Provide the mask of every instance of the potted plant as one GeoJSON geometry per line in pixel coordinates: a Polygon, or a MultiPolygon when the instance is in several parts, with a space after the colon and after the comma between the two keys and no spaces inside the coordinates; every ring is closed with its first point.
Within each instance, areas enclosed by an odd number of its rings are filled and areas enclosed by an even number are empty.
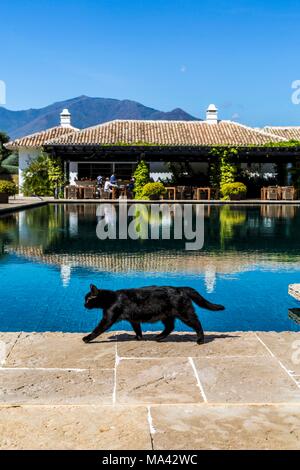
{"type": "Polygon", "coordinates": [[[147,183],[143,188],[142,192],[141,193],[140,199],[151,200],[156,200],[160,199],[160,197],[166,193],[166,190],[163,184],[159,182],[150,182],[152,183],[147,183]]]}
{"type": "Polygon", "coordinates": [[[17,188],[15,184],[15,183],[8,181],[4,180],[0,180],[0,203],[8,203],[9,199],[9,196],[15,195],[17,192],[17,188]]]}
{"type": "Polygon", "coordinates": [[[223,198],[221,199],[226,200],[238,200],[242,199],[246,196],[247,190],[247,188],[245,184],[238,182],[235,182],[231,183],[226,183],[221,186],[221,191],[223,198]]]}

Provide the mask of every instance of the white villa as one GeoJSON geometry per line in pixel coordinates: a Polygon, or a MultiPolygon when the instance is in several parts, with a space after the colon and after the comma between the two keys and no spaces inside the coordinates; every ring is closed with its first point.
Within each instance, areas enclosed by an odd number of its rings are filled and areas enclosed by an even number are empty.
{"type": "Polygon", "coordinates": [[[251,171],[266,175],[274,174],[276,165],[280,164],[289,167],[294,161],[298,161],[298,152],[280,147],[280,143],[292,140],[300,141],[300,127],[266,127],[262,129],[252,128],[233,121],[219,120],[216,105],[210,105],[207,110],[205,119],[197,121],[158,121],[136,120],[116,120],[80,130],[71,125],[71,115],[66,108],[60,113],[60,124],[56,127],[14,140],[7,144],[7,148],[17,152],[19,156],[19,188],[23,183],[23,173],[31,161],[43,150],[63,160],[67,178],[71,185],[83,178],[94,180],[98,175],[109,176],[114,173],[121,179],[130,177],[138,161],[143,159],[149,163],[151,176],[154,180],[171,178],[170,163],[190,164],[188,168],[204,180],[207,176],[212,158],[210,152],[213,147],[235,146],[240,149],[238,163],[251,171]]]}

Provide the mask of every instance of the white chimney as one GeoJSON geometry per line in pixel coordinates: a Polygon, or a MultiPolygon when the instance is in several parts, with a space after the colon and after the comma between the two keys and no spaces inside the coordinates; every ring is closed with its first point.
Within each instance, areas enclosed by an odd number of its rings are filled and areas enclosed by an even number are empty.
{"type": "Polygon", "coordinates": [[[68,109],[63,109],[63,110],[60,114],[60,123],[61,127],[68,128],[66,127],[71,127],[71,115],[68,109]]]}
{"type": "Polygon", "coordinates": [[[218,110],[214,104],[210,104],[207,109],[206,114],[206,122],[210,124],[217,124],[218,122],[218,110]]]}

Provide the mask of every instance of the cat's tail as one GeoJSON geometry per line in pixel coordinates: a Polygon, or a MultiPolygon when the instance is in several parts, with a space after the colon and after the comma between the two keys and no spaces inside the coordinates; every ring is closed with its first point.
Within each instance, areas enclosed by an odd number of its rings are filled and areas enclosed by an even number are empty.
{"type": "Polygon", "coordinates": [[[210,302],[200,295],[195,289],[187,287],[181,288],[188,294],[192,301],[196,303],[199,306],[205,309],[213,311],[220,311],[225,309],[226,308],[222,305],[214,304],[210,302]]]}

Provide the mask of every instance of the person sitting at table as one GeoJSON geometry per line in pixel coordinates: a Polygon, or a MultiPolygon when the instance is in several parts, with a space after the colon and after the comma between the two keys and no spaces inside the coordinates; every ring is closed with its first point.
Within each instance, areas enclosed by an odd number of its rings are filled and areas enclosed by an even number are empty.
{"type": "Polygon", "coordinates": [[[110,178],[110,181],[111,185],[117,186],[117,179],[114,173],[113,173],[110,178]]]}
{"type": "Polygon", "coordinates": [[[128,190],[131,192],[135,191],[134,190],[134,180],[135,179],[131,178],[129,184],[127,186],[128,190]]]}
{"type": "Polygon", "coordinates": [[[108,193],[112,192],[111,185],[111,184],[108,177],[105,180],[104,188],[104,192],[110,192],[108,193]]]}
{"type": "Polygon", "coordinates": [[[103,178],[100,174],[98,177],[97,175],[97,185],[98,187],[102,187],[103,183],[103,178]]]}

